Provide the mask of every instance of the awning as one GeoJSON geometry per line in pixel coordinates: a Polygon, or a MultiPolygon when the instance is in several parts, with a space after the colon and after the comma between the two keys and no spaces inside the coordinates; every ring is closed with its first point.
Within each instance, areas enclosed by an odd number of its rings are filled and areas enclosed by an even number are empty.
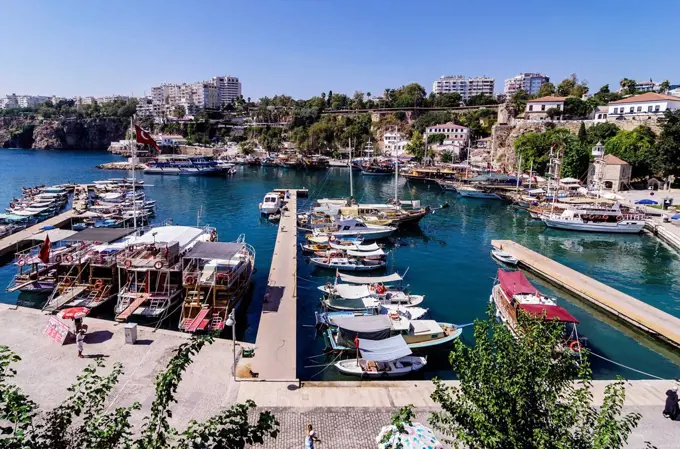
{"type": "Polygon", "coordinates": [[[355,276],[347,274],[341,273],[337,273],[340,279],[345,282],[356,284],[386,283],[397,282],[403,280],[402,276],[397,273],[395,273],[385,276],[377,276],[367,277],[355,276]]]}
{"type": "Polygon", "coordinates": [[[498,273],[498,277],[501,287],[508,298],[512,298],[514,295],[521,294],[536,294],[540,292],[530,283],[523,273],[519,271],[507,272],[499,268],[498,273]]]}
{"type": "Polygon", "coordinates": [[[520,304],[520,308],[528,314],[537,318],[542,318],[547,321],[555,320],[566,323],[578,323],[578,320],[565,309],[560,306],[555,305],[533,304],[520,304]]]}
{"type": "Polygon", "coordinates": [[[336,284],[334,288],[337,295],[344,299],[358,299],[370,296],[371,293],[367,285],[336,284]]]}
{"type": "Polygon", "coordinates": [[[411,350],[401,335],[396,336],[381,340],[359,339],[359,349],[363,359],[379,362],[386,362],[395,360],[412,354],[411,350]]]}
{"type": "Polygon", "coordinates": [[[24,239],[24,241],[44,241],[46,236],[49,236],[49,240],[53,243],[63,240],[67,240],[73,235],[77,234],[77,231],[68,230],[62,229],[54,229],[37,233],[24,239]]]}
{"type": "Polygon", "coordinates": [[[189,252],[183,258],[196,259],[214,259],[229,260],[246,246],[244,243],[227,242],[197,242],[189,252]]]}
{"type": "Polygon", "coordinates": [[[359,251],[349,250],[348,249],[347,254],[351,256],[366,257],[384,256],[385,252],[381,249],[380,248],[374,251],[359,251]]]}
{"type": "Polygon", "coordinates": [[[134,228],[87,228],[66,239],[69,241],[78,242],[82,241],[87,242],[95,242],[110,243],[120,239],[134,232],[134,228]]]}
{"type": "Polygon", "coordinates": [[[341,317],[336,318],[335,322],[338,327],[340,340],[347,344],[351,345],[356,337],[360,339],[364,338],[375,340],[381,340],[389,337],[391,329],[391,319],[386,315],[375,315],[371,316],[363,316],[341,317]]]}

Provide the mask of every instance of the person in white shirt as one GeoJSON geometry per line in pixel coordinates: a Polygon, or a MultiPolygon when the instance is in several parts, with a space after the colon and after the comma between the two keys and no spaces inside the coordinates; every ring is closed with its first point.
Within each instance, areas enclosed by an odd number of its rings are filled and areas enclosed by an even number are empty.
{"type": "Polygon", "coordinates": [[[305,438],[305,449],[314,449],[315,447],[315,443],[319,443],[322,441],[316,437],[316,433],[313,429],[311,424],[307,424],[307,434],[305,438]]]}
{"type": "Polygon", "coordinates": [[[84,347],[85,330],[84,329],[80,329],[76,334],[76,342],[78,353],[78,357],[80,358],[84,358],[83,354],[82,354],[84,347]]]}

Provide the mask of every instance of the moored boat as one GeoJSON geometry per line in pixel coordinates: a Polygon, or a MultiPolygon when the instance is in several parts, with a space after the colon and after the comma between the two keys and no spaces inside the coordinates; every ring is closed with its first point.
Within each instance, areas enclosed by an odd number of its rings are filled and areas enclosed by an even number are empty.
{"type": "Polygon", "coordinates": [[[399,377],[424,368],[427,363],[426,357],[414,356],[402,336],[396,336],[381,340],[359,339],[356,347],[362,356],[357,359],[346,359],[335,363],[336,367],[342,374],[358,376],[365,378],[384,378],[399,377]]]}

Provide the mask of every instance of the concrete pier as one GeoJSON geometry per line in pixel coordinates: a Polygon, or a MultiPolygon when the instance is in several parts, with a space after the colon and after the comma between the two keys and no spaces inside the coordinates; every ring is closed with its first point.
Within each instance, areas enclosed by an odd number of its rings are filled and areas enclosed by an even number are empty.
{"type": "Polygon", "coordinates": [[[289,381],[297,379],[296,364],[297,345],[296,341],[297,327],[296,321],[297,305],[297,191],[290,189],[290,197],[281,215],[262,312],[255,344],[255,355],[251,363],[250,369],[261,380],[284,380],[289,381]]]}
{"type": "Polygon", "coordinates": [[[617,317],[639,329],[672,345],[680,348],[680,318],[675,317],[635,298],[623,293],[548,258],[510,240],[494,240],[490,244],[518,259],[521,267],[560,287],[564,288],[576,296],[617,317]]]}
{"type": "Polygon", "coordinates": [[[11,255],[25,247],[29,246],[25,240],[35,234],[39,233],[44,226],[53,226],[57,228],[64,226],[67,223],[77,214],[72,210],[68,210],[68,211],[50,218],[23,230],[10,235],[0,240],[0,258],[11,255]]]}

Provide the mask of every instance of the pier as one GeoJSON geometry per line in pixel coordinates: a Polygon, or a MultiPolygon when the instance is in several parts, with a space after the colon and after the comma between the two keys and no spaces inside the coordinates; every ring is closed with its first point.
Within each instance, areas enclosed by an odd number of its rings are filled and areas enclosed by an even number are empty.
{"type": "Polygon", "coordinates": [[[282,212],[275,245],[255,346],[255,353],[250,369],[260,380],[273,380],[292,381],[297,379],[296,363],[297,359],[297,322],[296,318],[297,310],[297,190],[289,190],[290,197],[282,212]]]}
{"type": "Polygon", "coordinates": [[[633,297],[623,293],[510,240],[492,240],[492,246],[505,252],[518,259],[520,266],[555,285],[565,289],[579,298],[621,319],[637,328],[680,349],[680,319],[658,309],[633,297]]]}
{"type": "Polygon", "coordinates": [[[70,222],[71,218],[76,217],[74,210],[70,210],[50,218],[25,229],[10,235],[0,240],[0,259],[10,254],[13,254],[28,245],[26,239],[40,232],[46,226],[52,226],[56,228],[61,227],[70,222]]]}

